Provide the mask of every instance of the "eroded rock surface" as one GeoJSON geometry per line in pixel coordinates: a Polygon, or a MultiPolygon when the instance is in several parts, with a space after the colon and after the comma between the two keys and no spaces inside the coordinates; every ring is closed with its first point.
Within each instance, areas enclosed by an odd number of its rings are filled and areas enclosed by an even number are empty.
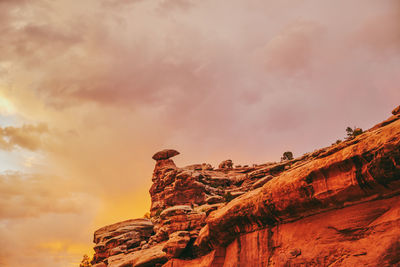
{"type": "Polygon", "coordinates": [[[139,249],[142,241],[148,240],[153,233],[153,225],[151,221],[147,219],[133,219],[106,226],[98,230],[94,233],[95,253],[93,260],[93,263],[100,263],[108,259],[108,257],[119,254],[125,254],[139,249]]]}
{"type": "Polygon", "coordinates": [[[392,117],[354,138],[304,155],[300,158],[278,163],[268,163],[243,167],[239,166],[214,169],[207,163],[178,168],[168,155],[158,157],[152,178],[153,184],[150,191],[152,201],[151,210],[151,220],[131,220],[99,229],[95,234],[95,263],[107,266],[342,266],[400,266],[400,115],[394,112],[392,117]]]}

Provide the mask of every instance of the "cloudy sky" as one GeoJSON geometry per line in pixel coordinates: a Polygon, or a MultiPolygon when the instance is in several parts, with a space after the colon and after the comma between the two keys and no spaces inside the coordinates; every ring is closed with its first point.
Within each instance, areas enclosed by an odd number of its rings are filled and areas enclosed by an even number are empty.
{"type": "Polygon", "coordinates": [[[82,1],[60,0],[0,0],[0,266],[51,267],[77,266],[84,253],[91,253],[93,231],[101,226],[123,220],[142,216],[149,208],[149,190],[154,162],[151,157],[155,152],[164,148],[174,148],[182,152],[175,160],[179,166],[207,162],[215,165],[229,157],[239,165],[279,160],[283,151],[292,150],[296,157],[344,137],[346,126],[358,126],[365,129],[388,117],[400,99],[400,1],[344,0],[330,1],[308,0],[224,0],[88,0],[82,1]]]}

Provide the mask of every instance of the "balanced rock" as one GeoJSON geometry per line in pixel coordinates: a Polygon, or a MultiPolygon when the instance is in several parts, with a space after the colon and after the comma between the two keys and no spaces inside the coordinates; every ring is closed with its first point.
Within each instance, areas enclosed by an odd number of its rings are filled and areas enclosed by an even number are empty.
{"type": "Polygon", "coordinates": [[[153,155],[152,158],[153,159],[157,161],[160,160],[165,160],[180,154],[179,152],[173,149],[165,149],[163,150],[158,152],[153,155]]]}

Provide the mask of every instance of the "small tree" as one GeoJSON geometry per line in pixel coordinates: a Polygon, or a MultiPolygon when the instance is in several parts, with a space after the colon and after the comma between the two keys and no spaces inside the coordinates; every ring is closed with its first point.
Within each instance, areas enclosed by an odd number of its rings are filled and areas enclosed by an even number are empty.
{"type": "Polygon", "coordinates": [[[79,266],[82,267],[89,267],[93,266],[91,265],[89,256],[85,254],[83,257],[83,258],[79,266]]]}
{"type": "Polygon", "coordinates": [[[353,129],[350,127],[348,127],[346,128],[347,138],[345,138],[349,140],[352,139],[357,136],[363,133],[363,130],[360,128],[358,128],[354,127],[353,129]]]}
{"type": "Polygon", "coordinates": [[[293,158],[293,153],[290,151],[286,151],[285,153],[284,151],[282,158],[281,156],[281,161],[283,161],[292,160],[293,158]]]}
{"type": "Polygon", "coordinates": [[[347,139],[351,139],[353,136],[353,129],[351,127],[347,127],[346,130],[347,135],[347,139]]]}

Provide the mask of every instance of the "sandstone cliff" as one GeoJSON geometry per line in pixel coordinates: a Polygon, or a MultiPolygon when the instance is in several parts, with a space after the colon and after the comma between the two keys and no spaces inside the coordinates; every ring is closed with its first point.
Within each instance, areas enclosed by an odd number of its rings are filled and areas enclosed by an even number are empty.
{"type": "Polygon", "coordinates": [[[131,266],[335,266],[400,266],[400,113],[397,107],[392,117],[354,138],[308,154],[296,159],[279,163],[268,163],[260,165],[232,167],[232,162],[226,161],[216,170],[208,164],[199,164],[180,168],[176,166],[171,158],[180,153],[173,150],[160,151],[152,157],[156,160],[150,192],[152,201],[151,210],[151,219],[130,220],[101,228],[94,233],[95,249],[94,266],[126,267],[131,266]]]}

